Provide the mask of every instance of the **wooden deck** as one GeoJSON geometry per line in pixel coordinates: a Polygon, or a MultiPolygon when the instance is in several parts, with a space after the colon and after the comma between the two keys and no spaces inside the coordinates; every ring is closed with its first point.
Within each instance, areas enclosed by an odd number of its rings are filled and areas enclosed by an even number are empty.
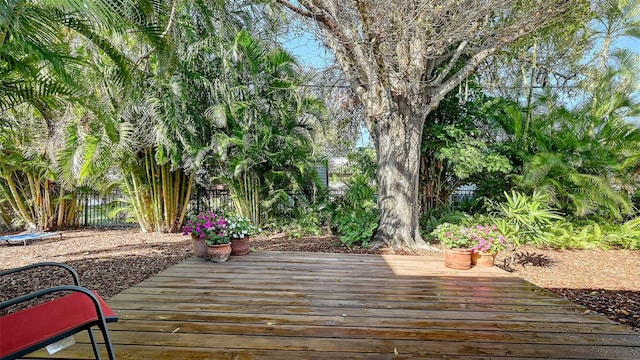
{"type": "MultiPolygon", "coordinates": [[[[640,335],[543,290],[497,268],[457,271],[444,268],[440,259],[425,257],[273,252],[262,252],[242,257],[235,257],[223,264],[216,264],[194,257],[168,269],[107,301],[121,316],[120,322],[109,325],[118,359],[476,359],[496,358],[519,359],[640,359],[640,335]]],[[[82,336],[77,336],[77,344],[53,356],[72,359],[92,358],[90,348],[82,336]]],[[[46,352],[40,350],[31,356],[46,358],[46,352]]]]}

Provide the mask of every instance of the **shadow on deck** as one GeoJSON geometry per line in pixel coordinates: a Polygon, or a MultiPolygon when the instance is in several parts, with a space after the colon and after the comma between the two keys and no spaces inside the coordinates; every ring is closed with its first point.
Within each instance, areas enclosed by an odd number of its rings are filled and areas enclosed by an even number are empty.
{"type": "MultiPolygon", "coordinates": [[[[441,260],[428,257],[276,252],[260,252],[242,257],[232,257],[227,263],[217,264],[198,258],[191,258],[109,299],[108,303],[120,314],[120,322],[109,325],[117,356],[121,359],[432,359],[538,358],[553,359],[640,359],[640,336],[613,322],[497,268],[477,268],[467,271],[446,270],[441,260]]],[[[67,359],[93,358],[85,338],[78,336],[78,344],[53,355],[67,359]]],[[[31,357],[46,358],[46,352],[41,350],[31,357]]]]}

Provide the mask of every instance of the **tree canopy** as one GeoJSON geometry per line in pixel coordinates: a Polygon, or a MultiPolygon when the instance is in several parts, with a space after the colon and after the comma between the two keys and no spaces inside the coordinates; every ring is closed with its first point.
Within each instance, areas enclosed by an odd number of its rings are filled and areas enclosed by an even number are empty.
{"type": "Polygon", "coordinates": [[[327,44],[333,51],[352,88],[365,108],[366,121],[377,151],[380,220],[374,239],[374,245],[388,244],[393,248],[418,248],[424,246],[419,230],[419,214],[418,181],[422,132],[427,115],[437,107],[442,98],[478,67],[482,62],[502,48],[543,27],[578,16],[589,9],[586,1],[553,0],[435,1],[382,1],[303,0],[296,2],[285,0],[273,0],[285,8],[315,24],[319,27],[327,44]]]}

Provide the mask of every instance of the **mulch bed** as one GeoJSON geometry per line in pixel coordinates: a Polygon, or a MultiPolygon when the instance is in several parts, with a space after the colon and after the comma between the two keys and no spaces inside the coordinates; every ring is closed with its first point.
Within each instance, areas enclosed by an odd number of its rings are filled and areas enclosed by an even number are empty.
{"type": "Polygon", "coordinates": [[[636,331],[640,331],[640,291],[609,290],[595,289],[580,289],[550,288],[549,290],[568,299],[573,302],[584,306],[588,308],[585,313],[593,311],[603,314],[614,321],[627,326],[636,331]]]}

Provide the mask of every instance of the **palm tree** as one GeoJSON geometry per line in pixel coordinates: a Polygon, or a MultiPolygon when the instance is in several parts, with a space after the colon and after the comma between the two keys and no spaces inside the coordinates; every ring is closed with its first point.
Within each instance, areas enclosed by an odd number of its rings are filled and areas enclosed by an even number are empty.
{"type": "Polygon", "coordinates": [[[125,82],[130,79],[134,69],[133,62],[123,53],[117,50],[106,36],[109,32],[124,34],[126,30],[135,29],[137,33],[157,49],[164,49],[166,44],[160,35],[161,29],[156,25],[165,6],[160,2],[154,2],[154,7],[161,11],[155,14],[150,14],[148,1],[120,1],[98,0],[76,1],[71,0],[54,2],[43,1],[8,0],[0,3],[0,91],[0,110],[5,110],[22,103],[27,103],[40,108],[56,103],[62,98],[74,99],[82,94],[84,90],[79,82],[82,67],[87,65],[88,60],[82,51],[78,52],[75,43],[78,36],[90,42],[110,59],[118,67],[120,80],[125,82]]]}
{"type": "Polygon", "coordinates": [[[609,61],[611,54],[611,46],[617,40],[624,37],[628,37],[640,39],[640,0],[599,0],[594,2],[594,7],[596,16],[594,20],[595,24],[592,28],[593,35],[592,39],[601,42],[597,56],[600,60],[600,63],[596,65],[599,70],[606,72],[610,65],[609,61]]]}
{"type": "MultiPolygon", "coordinates": [[[[16,116],[5,116],[5,122],[0,127],[0,204],[3,204],[1,211],[6,213],[1,217],[8,218],[7,210],[13,219],[11,226],[22,226],[30,230],[58,229],[76,225],[77,216],[77,190],[67,188],[58,181],[58,166],[51,155],[52,151],[49,130],[46,122],[38,112],[27,106],[22,105],[15,108],[13,112],[16,116]]],[[[59,132],[52,137],[60,137],[59,132]]]]}
{"type": "MultiPolygon", "coordinates": [[[[555,103],[542,115],[534,116],[527,131],[522,133],[520,125],[523,116],[515,108],[506,113],[514,115],[501,117],[502,127],[516,144],[521,144],[515,147],[517,153],[523,161],[522,173],[517,179],[518,186],[529,191],[538,190],[546,194],[565,212],[580,217],[596,214],[618,220],[633,211],[629,196],[635,187],[634,174],[640,164],[640,129],[628,120],[640,112],[640,104],[631,94],[637,89],[629,84],[638,84],[629,80],[629,76],[639,73],[622,64],[623,70],[611,69],[588,89],[591,96],[585,98],[580,108],[569,110],[555,103]]],[[[635,65],[637,61],[628,61],[627,65],[635,65]]],[[[545,104],[549,104],[548,99],[543,98],[545,104]]]]}
{"type": "Polygon", "coordinates": [[[617,185],[623,182],[623,175],[630,169],[623,165],[631,147],[638,146],[640,139],[640,130],[619,119],[600,119],[587,114],[577,114],[561,109],[547,116],[533,119],[531,126],[536,138],[533,143],[537,147],[532,154],[525,156],[525,163],[522,174],[519,178],[519,186],[530,191],[536,189],[549,195],[566,212],[581,217],[596,213],[615,219],[621,219],[623,215],[628,214],[632,211],[628,195],[623,193],[617,185]]]}
{"type": "Polygon", "coordinates": [[[315,176],[312,137],[313,127],[313,115],[321,109],[320,103],[302,93],[298,85],[301,78],[295,68],[295,62],[291,55],[279,48],[270,48],[247,32],[242,30],[235,38],[231,52],[234,57],[226,60],[224,75],[218,83],[224,90],[217,94],[220,103],[209,109],[224,129],[216,135],[213,147],[205,150],[215,150],[218,156],[216,166],[219,172],[217,178],[229,185],[238,212],[249,217],[256,224],[261,223],[278,204],[286,203],[291,193],[299,193],[313,186],[315,176]]]}
{"type": "MultiPolygon", "coordinates": [[[[71,161],[80,159],[80,164],[70,167],[78,169],[73,176],[84,179],[89,176],[95,178],[111,173],[115,164],[121,185],[129,200],[131,213],[135,216],[143,231],[177,232],[185,217],[195,172],[195,154],[203,147],[209,146],[216,130],[206,109],[213,105],[214,82],[222,67],[220,54],[224,48],[222,41],[238,26],[242,25],[223,3],[206,3],[195,1],[171,2],[171,16],[165,18],[163,35],[172,46],[152,54],[153,46],[137,39],[123,38],[114,43],[117,49],[133,58],[139,71],[137,83],[129,85],[127,92],[117,82],[108,78],[96,79],[100,86],[95,95],[98,104],[105,104],[108,109],[90,123],[90,131],[85,131],[81,122],[74,123],[69,129],[70,141],[65,158],[71,161]]],[[[114,73],[113,65],[101,61],[96,66],[103,68],[102,73],[114,73]]]]}
{"type": "MultiPolygon", "coordinates": [[[[72,172],[86,172],[99,143],[94,131],[87,131],[92,125],[90,119],[107,118],[111,115],[109,101],[97,102],[101,97],[96,95],[95,84],[87,81],[87,74],[97,74],[98,63],[112,63],[112,84],[124,88],[136,74],[133,61],[115,47],[111,39],[114,34],[125,36],[126,30],[137,29],[136,34],[157,49],[165,49],[164,40],[159,35],[159,27],[155,25],[163,16],[152,16],[148,2],[94,0],[82,1],[45,1],[7,0],[0,3],[0,125],[3,131],[3,164],[0,185],[4,189],[0,200],[10,204],[15,214],[27,227],[41,229],[74,225],[76,184],[72,172]],[[85,153],[84,167],[76,157],[74,163],[66,160],[65,153],[57,154],[64,135],[68,136],[68,144],[81,138],[88,143],[93,150],[85,153]],[[79,130],[65,134],[59,131],[70,123],[80,123],[79,130]],[[75,165],[70,167],[60,166],[66,164],[75,165]]],[[[163,6],[159,2],[154,8],[162,12],[163,6]]]]}

